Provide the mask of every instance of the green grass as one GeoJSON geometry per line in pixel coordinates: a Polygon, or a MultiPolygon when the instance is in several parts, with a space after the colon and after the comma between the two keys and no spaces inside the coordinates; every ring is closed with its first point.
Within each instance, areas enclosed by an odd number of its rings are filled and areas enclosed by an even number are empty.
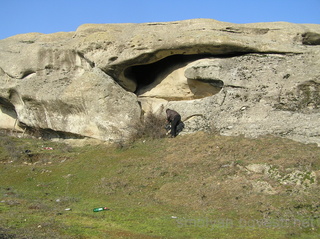
{"type": "Polygon", "coordinates": [[[31,139],[19,139],[2,136],[0,146],[0,237],[33,238],[318,238],[320,231],[319,197],[320,193],[318,179],[309,187],[293,184],[283,185],[276,179],[262,173],[249,172],[245,167],[250,164],[268,164],[276,168],[283,176],[295,169],[305,172],[315,172],[318,178],[320,167],[320,148],[315,145],[307,145],[288,140],[269,136],[256,139],[249,139],[242,137],[227,137],[200,133],[192,135],[180,136],[173,139],[149,139],[138,141],[122,148],[93,144],[80,147],[70,146],[61,143],[31,139]],[[268,194],[254,190],[253,183],[259,181],[268,182],[277,194],[268,194]],[[104,206],[109,207],[110,211],[93,212],[93,208],[104,206]],[[33,157],[23,154],[25,149],[31,150],[33,157]],[[55,150],[43,150],[43,146],[51,147],[55,150]],[[12,148],[18,151],[12,153],[12,148]]]}

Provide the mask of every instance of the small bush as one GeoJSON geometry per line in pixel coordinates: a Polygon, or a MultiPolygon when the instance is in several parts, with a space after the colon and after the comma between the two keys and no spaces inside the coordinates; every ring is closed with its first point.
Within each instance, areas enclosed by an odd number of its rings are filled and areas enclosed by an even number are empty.
{"type": "Polygon", "coordinates": [[[23,159],[27,156],[23,153],[23,148],[19,145],[17,144],[13,138],[5,136],[0,136],[0,150],[1,148],[0,160],[4,161],[13,160],[13,161],[20,160],[25,160],[23,159]]]}
{"type": "Polygon", "coordinates": [[[166,124],[166,120],[165,116],[160,115],[148,112],[140,122],[133,126],[135,132],[131,134],[130,141],[135,141],[139,139],[146,138],[156,139],[165,137],[166,135],[166,130],[165,128],[166,124]]]}

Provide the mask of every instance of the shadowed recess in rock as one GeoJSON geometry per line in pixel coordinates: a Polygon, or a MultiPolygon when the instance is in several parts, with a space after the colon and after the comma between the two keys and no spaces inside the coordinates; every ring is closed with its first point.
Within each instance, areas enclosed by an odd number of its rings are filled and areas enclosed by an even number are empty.
{"type": "Polygon", "coordinates": [[[214,56],[208,54],[186,55],[177,54],[179,55],[173,55],[151,64],[140,65],[132,66],[126,69],[124,73],[125,77],[135,81],[137,84],[137,88],[135,92],[138,96],[145,97],[164,98],[162,99],[174,98],[178,100],[201,98],[213,95],[219,92],[223,86],[223,82],[218,79],[189,79],[185,77],[184,72],[186,66],[190,63],[201,59],[213,57],[214,56]]]}
{"type": "Polygon", "coordinates": [[[154,82],[159,75],[166,71],[170,70],[172,71],[177,68],[184,66],[193,61],[212,56],[207,54],[205,55],[173,55],[151,64],[139,65],[133,66],[126,69],[124,73],[126,77],[133,79],[137,82],[138,88],[137,86],[137,91],[142,88],[154,82]]]}

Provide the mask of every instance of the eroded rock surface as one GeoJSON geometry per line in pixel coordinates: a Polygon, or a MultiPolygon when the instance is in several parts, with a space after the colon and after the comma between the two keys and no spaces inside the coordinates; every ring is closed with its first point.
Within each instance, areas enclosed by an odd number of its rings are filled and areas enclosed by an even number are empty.
{"type": "Polygon", "coordinates": [[[79,27],[75,32],[47,34],[33,33],[14,36],[0,41],[0,127],[22,130],[26,128],[48,130],[61,135],[85,136],[111,141],[123,140],[129,135],[135,122],[140,120],[141,112],[148,111],[158,112],[164,107],[170,107],[180,112],[185,122],[185,132],[214,129],[225,135],[235,135],[244,134],[250,138],[265,134],[274,134],[305,142],[320,144],[320,98],[319,94],[320,82],[320,48],[319,44],[320,26],[283,23],[232,24],[208,19],[194,19],[184,21],[161,23],[127,24],[86,24],[79,27]]]}

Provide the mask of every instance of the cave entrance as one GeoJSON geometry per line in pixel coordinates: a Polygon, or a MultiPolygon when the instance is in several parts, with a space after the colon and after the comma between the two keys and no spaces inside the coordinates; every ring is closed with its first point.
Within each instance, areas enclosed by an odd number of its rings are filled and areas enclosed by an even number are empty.
{"type": "Polygon", "coordinates": [[[184,66],[193,61],[205,58],[213,57],[213,55],[208,54],[186,55],[178,54],[176,55],[172,55],[153,63],[142,65],[131,66],[124,71],[124,76],[133,80],[137,83],[137,88],[135,93],[139,92],[141,89],[153,83],[160,75],[164,74],[168,74],[173,71],[184,66]]]}
{"type": "MultiPolygon", "coordinates": [[[[204,54],[186,55],[179,54],[175,55],[172,55],[154,63],[142,65],[131,66],[124,71],[124,76],[136,82],[137,86],[134,93],[139,97],[145,97],[169,100],[187,100],[203,98],[209,96],[219,93],[223,86],[223,81],[216,79],[203,79],[199,78],[195,79],[188,79],[185,75],[185,70],[188,64],[195,61],[206,58],[213,58],[213,55],[209,54],[204,54]]],[[[220,56],[220,58],[227,57],[225,56],[220,56]]]]}

